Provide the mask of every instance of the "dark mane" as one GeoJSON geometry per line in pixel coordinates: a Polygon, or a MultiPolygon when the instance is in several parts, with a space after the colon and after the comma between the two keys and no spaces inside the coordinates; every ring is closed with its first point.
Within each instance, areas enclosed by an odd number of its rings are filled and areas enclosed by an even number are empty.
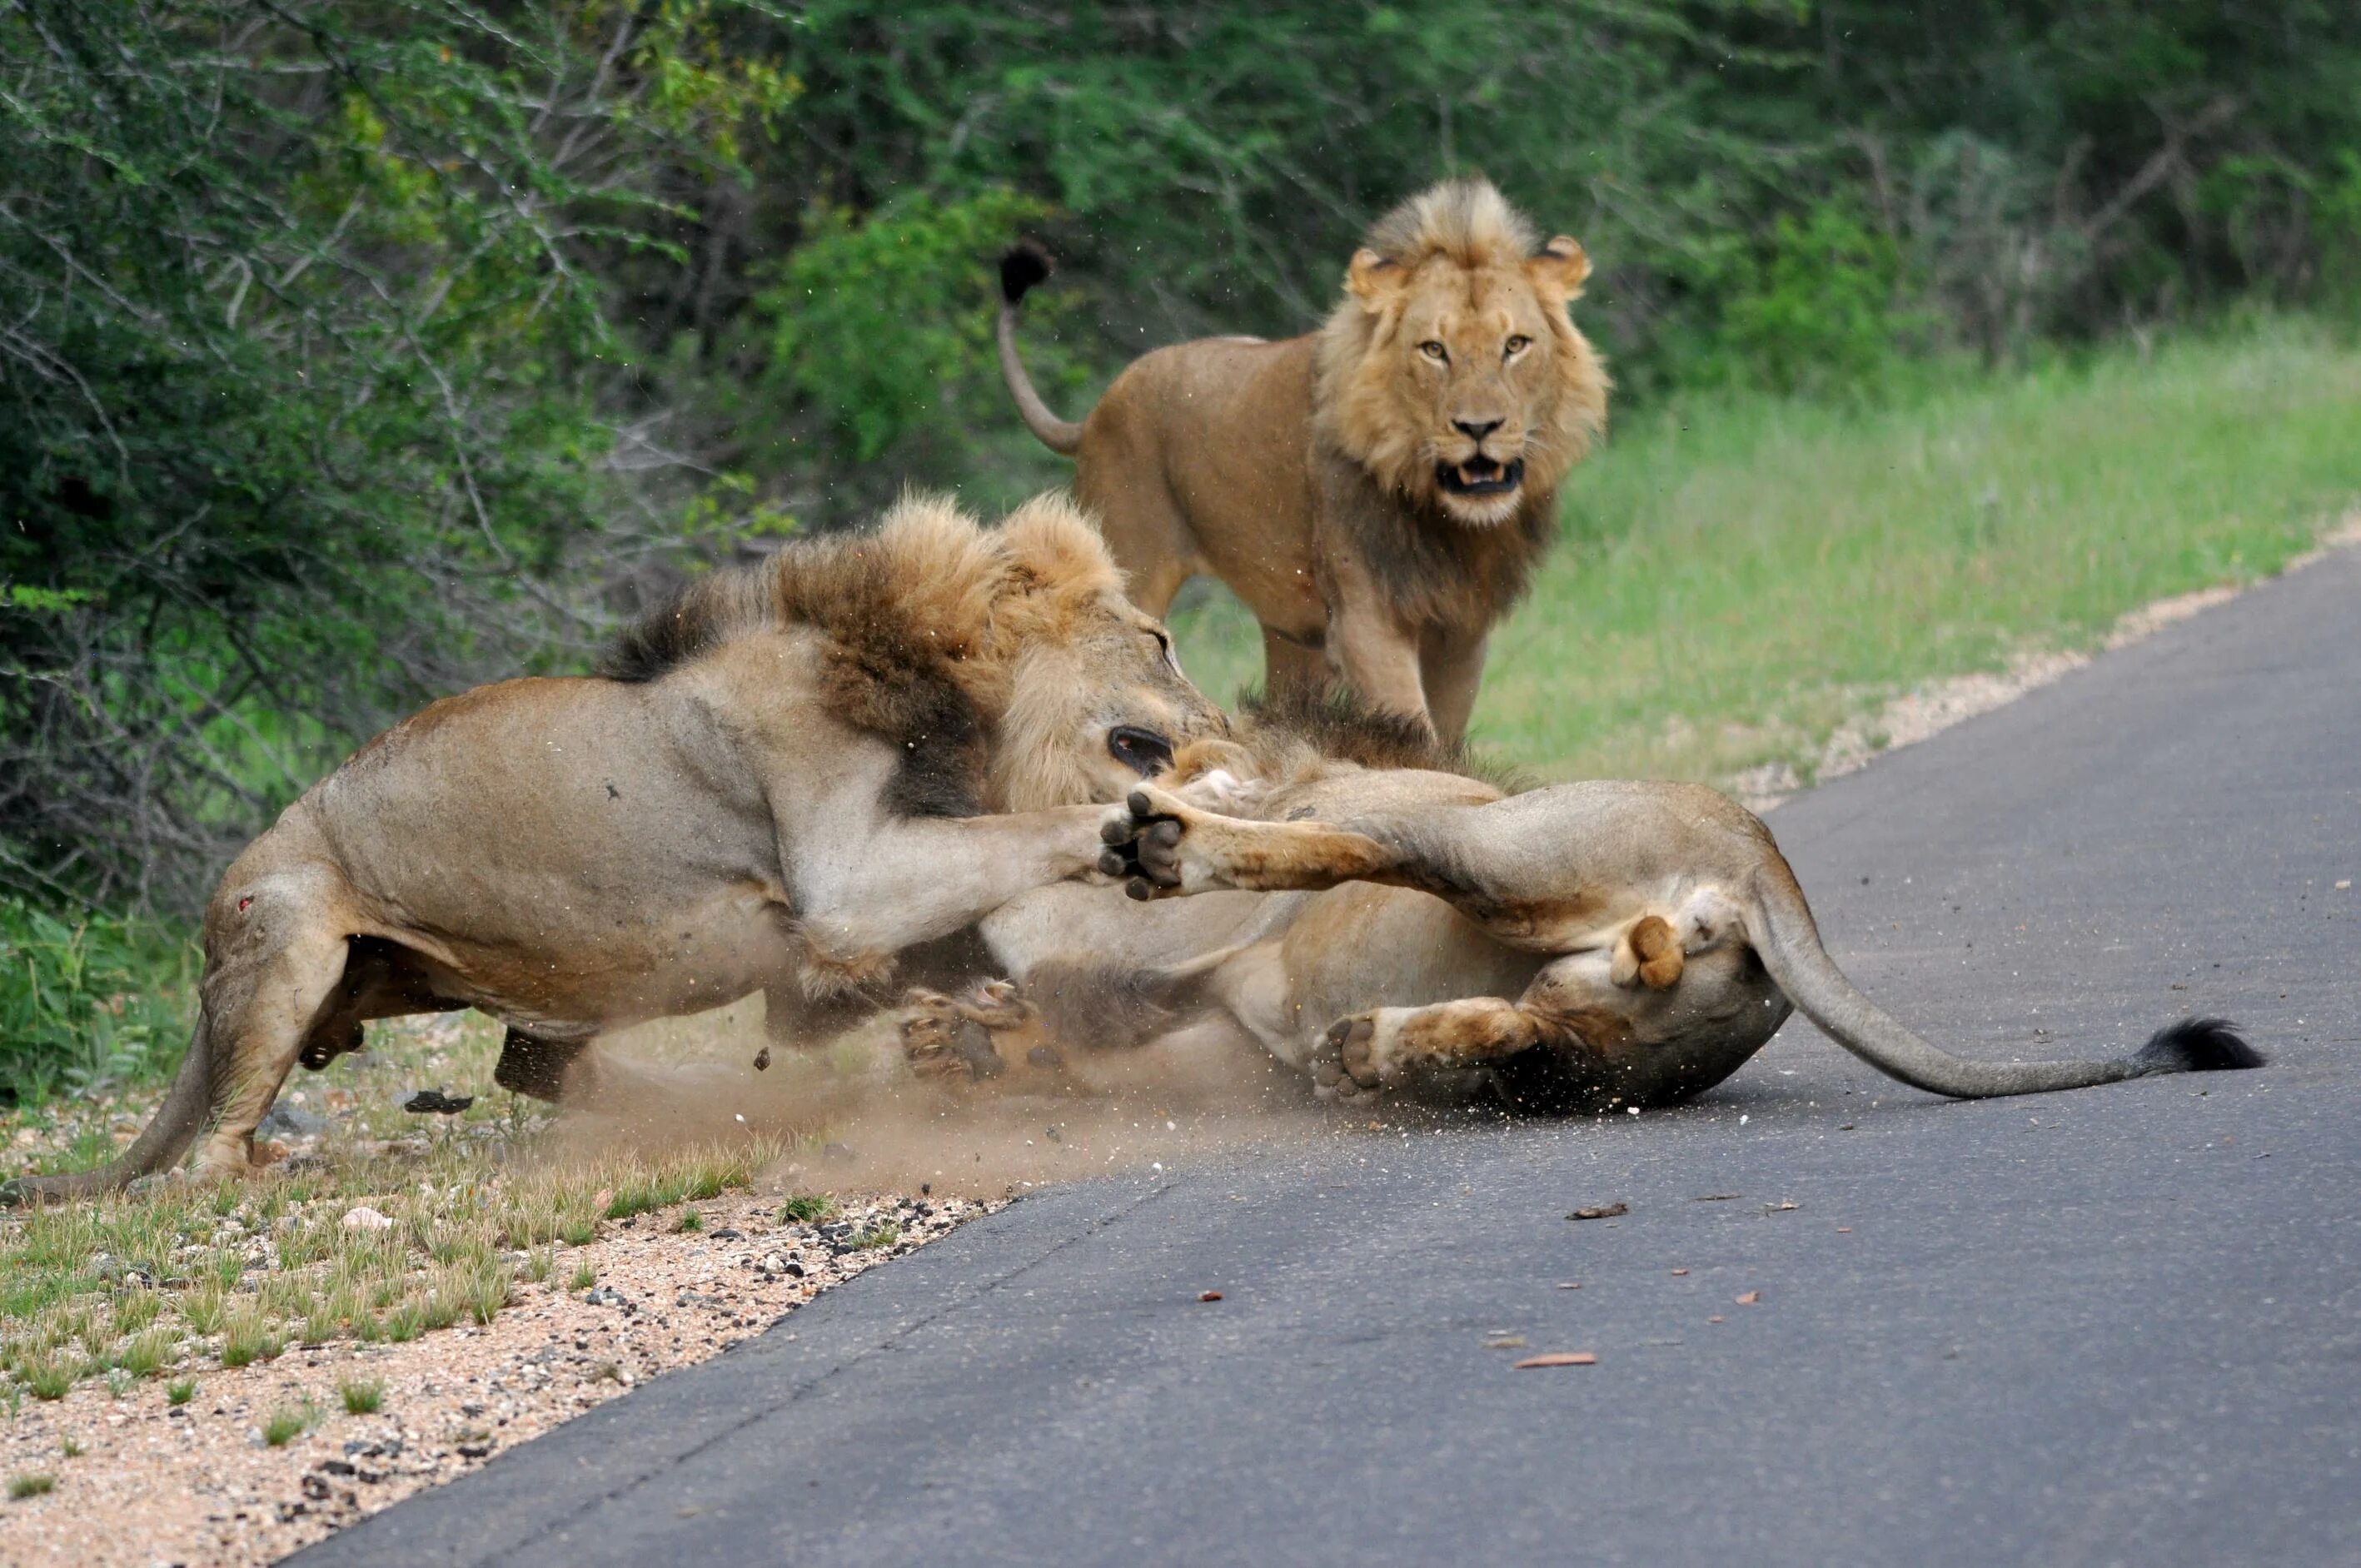
{"type": "Polygon", "coordinates": [[[655,682],[738,638],[781,627],[805,626],[826,635],[818,698],[832,715],[855,729],[882,737],[899,748],[901,761],[884,799],[901,816],[970,816],[982,810],[988,724],[953,669],[975,654],[978,628],[942,612],[961,585],[911,580],[922,558],[888,532],[794,542],[751,566],[724,569],[687,585],[615,637],[596,667],[608,679],[636,684],[655,682]]]}
{"type": "Polygon", "coordinates": [[[754,565],[727,568],[682,586],[613,636],[596,662],[596,673],[605,678],[635,685],[653,681],[735,636],[771,623],[763,603],[773,557],[754,565]]]}
{"type": "Polygon", "coordinates": [[[1415,718],[1377,711],[1348,688],[1333,685],[1323,690],[1291,690],[1274,696],[1255,693],[1241,698],[1241,709],[1248,722],[1247,743],[1263,735],[1308,746],[1323,757],[1374,769],[1407,769],[1452,773],[1487,783],[1514,794],[1529,786],[1506,769],[1470,755],[1464,743],[1444,743],[1415,718]]]}

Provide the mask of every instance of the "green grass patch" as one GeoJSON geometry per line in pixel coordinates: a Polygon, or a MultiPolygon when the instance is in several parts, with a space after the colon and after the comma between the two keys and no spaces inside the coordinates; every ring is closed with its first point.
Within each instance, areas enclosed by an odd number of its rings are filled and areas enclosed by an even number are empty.
{"type": "Polygon", "coordinates": [[[306,1399],[300,1404],[277,1408],[267,1418],[261,1430],[266,1443],[272,1447],[282,1447],[314,1423],[318,1413],[306,1399]]]}
{"type": "Polygon", "coordinates": [[[8,1494],[11,1500],[23,1500],[49,1494],[55,1486],[54,1477],[46,1474],[27,1474],[12,1477],[8,1484],[8,1494]]]}
{"type": "MultiPolygon", "coordinates": [[[[2003,667],[2020,651],[2092,649],[2121,614],[2160,598],[2275,573],[2361,498],[2361,350],[2330,324],[2268,318],[2220,334],[2168,341],[2147,357],[2127,345],[2008,376],[1967,377],[1898,392],[1883,407],[1842,407],[1754,393],[1689,399],[1629,420],[1566,486],[1563,537],[1525,602],[1495,634],[1472,738],[1479,748],[1550,776],[1726,778],[1759,763],[1808,764],[1837,727],[1926,680],[2003,667]]],[[[1252,618],[1231,598],[1201,590],[1173,620],[1186,665],[1203,689],[1224,697],[1261,676],[1252,618]]]]}
{"type": "Polygon", "coordinates": [[[192,1380],[181,1378],[168,1385],[166,1392],[169,1404],[175,1407],[185,1406],[192,1400],[199,1386],[192,1380]]]}
{"type": "Polygon", "coordinates": [[[789,1197],[778,1210],[778,1218],[782,1223],[810,1223],[824,1219],[835,1210],[834,1199],[824,1195],[798,1194],[789,1197]]]}
{"type": "Polygon", "coordinates": [[[901,1238],[901,1228],[897,1222],[887,1220],[856,1234],[849,1239],[850,1245],[857,1249],[876,1249],[895,1245],[901,1238]]]}
{"type": "Polygon", "coordinates": [[[382,1381],[375,1379],[344,1381],[339,1386],[339,1394],[343,1408],[347,1414],[357,1416],[376,1413],[381,1408],[384,1393],[382,1381]]]}

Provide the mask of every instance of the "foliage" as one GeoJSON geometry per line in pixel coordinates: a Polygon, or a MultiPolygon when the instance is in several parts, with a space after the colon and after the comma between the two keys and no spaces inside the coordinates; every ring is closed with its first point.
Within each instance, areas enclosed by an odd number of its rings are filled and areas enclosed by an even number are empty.
{"type": "Polygon", "coordinates": [[[0,897],[0,1104],[36,1103],[65,1091],[81,1092],[137,1077],[174,1061],[187,1043],[195,955],[150,923],[100,915],[67,921],[21,900],[0,897]]]}
{"type": "Polygon", "coordinates": [[[657,178],[666,167],[717,175],[732,165],[719,130],[779,105],[775,78],[697,66],[716,23],[708,5],[579,5],[496,16],[422,0],[262,5],[245,0],[17,0],[0,12],[0,281],[11,302],[0,345],[0,879],[50,898],[152,898],[186,907],[225,852],[346,746],[399,710],[581,633],[579,588],[634,548],[611,477],[621,449],[597,400],[621,354],[598,271],[609,258],[679,258],[658,231],[678,219],[657,178]]]}

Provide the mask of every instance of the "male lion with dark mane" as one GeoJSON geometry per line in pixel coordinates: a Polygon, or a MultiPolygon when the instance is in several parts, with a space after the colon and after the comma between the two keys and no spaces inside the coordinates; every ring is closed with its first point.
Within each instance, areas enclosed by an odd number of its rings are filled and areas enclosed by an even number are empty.
{"type": "Polygon", "coordinates": [[[100,1191],[174,1165],[209,1119],[199,1172],[224,1177],[249,1167],[254,1131],[293,1065],[316,1069],[361,1044],[365,1020],[473,1005],[509,1026],[496,1081],[551,1100],[595,1036],[651,1018],[705,1010],[763,990],[776,1027],[783,1015],[884,982],[902,950],[960,930],[1024,891],[1091,871],[1104,806],[1226,721],[1182,677],[1163,629],[1127,602],[1102,541],[1068,502],[1043,498],[987,532],[941,501],[905,500],[873,534],[792,543],[755,567],[715,574],[657,609],[620,641],[603,676],[507,681],[439,701],[367,745],[291,807],[230,866],[206,911],[195,1036],[163,1107],[135,1144],[104,1170],[9,1185],[20,1201],[100,1191]]]}
{"type": "Polygon", "coordinates": [[[1347,267],[1344,298],[1319,333],[1281,342],[1226,336],[1165,346],[1132,363],[1081,423],[1056,417],[1035,392],[1016,351],[1018,302],[1049,270],[1043,252],[1023,246],[1004,257],[998,335],[1003,372],[1027,426],[1053,451],[1076,457],[1076,495],[1096,516],[1141,608],[1160,617],[1185,579],[1208,571],[1230,585],[1261,621],[1270,693],[1318,688],[1339,675],[1378,709],[1415,718],[1446,740],[1462,736],[1477,693],[1488,632],[1520,596],[1557,530],[1556,488],[1603,431],[1609,382],[1599,358],[1567,313],[1590,269],[1581,246],[1563,236],[1544,243],[1488,182],[1467,179],[1437,185],[1382,217],[1347,267]]]}

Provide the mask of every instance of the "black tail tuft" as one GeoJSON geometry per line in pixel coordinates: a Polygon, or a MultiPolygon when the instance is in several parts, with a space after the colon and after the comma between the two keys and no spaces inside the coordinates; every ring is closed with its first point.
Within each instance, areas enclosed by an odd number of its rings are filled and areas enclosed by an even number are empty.
{"type": "Polygon", "coordinates": [[[1011,305],[1018,304],[1031,289],[1047,280],[1054,269],[1054,262],[1046,248],[1032,239],[1024,239],[1019,241],[1002,257],[1000,264],[1001,287],[1005,301],[1011,305]]]}
{"type": "Polygon", "coordinates": [[[2229,1021],[2218,1018],[2191,1017],[2166,1026],[2150,1038],[2134,1058],[2143,1074],[2241,1069],[2262,1067],[2268,1059],[2242,1037],[2229,1021]]]}

